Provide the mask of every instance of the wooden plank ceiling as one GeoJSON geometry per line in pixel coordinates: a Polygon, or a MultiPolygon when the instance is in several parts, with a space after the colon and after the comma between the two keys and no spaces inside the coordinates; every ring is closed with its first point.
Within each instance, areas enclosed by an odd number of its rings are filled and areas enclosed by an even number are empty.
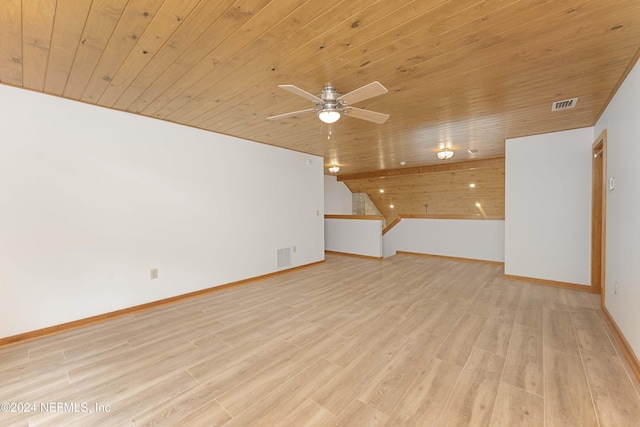
{"type": "Polygon", "coordinates": [[[336,161],[341,167],[339,174],[353,174],[408,167],[438,163],[435,154],[443,144],[453,147],[455,161],[504,156],[504,138],[592,126],[637,57],[640,41],[640,0],[417,0],[413,1],[313,0],[1,0],[0,5],[0,79],[2,83],[323,156],[327,166],[336,161]],[[271,123],[267,116],[313,107],[310,102],[278,88],[278,84],[293,84],[317,95],[329,81],[343,94],[373,81],[380,81],[390,93],[360,102],[355,106],[392,115],[382,126],[346,116],[332,126],[332,137],[313,113],[271,123]],[[579,96],[575,109],[551,113],[551,102],[579,96]],[[466,151],[471,148],[479,149],[475,155],[466,151]]]}

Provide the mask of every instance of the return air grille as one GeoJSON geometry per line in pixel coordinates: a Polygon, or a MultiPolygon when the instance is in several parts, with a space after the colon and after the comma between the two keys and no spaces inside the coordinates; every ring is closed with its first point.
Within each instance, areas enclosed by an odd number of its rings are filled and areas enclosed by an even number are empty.
{"type": "Polygon", "coordinates": [[[574,98],[558,101],[552,103],[552,111],[557,111],[569,109],[574,108],[577,102],[578,98],[574,98]]]}
{"type": "Polygon", "coordinates": [[[281,268],[283,267],[290,266],[291,264],[291,248],[284,248],[282,249],[278,249],[277,254],[277,268],[281,268]]]}

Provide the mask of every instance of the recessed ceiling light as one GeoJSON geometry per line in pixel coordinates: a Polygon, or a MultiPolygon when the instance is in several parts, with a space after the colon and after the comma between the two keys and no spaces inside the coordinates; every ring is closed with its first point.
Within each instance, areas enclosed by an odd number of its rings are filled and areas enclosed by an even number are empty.
{"type": "Polygon", "coordinates": [[[471,148],[467,149],[467,151],[469,154],[475,154],[479,152],[479,149],[475,148],[471,148]]]}
{"type": "Polygon", "coordinates": [[[384,189],[380,189],[379,191],[380,193],[384,193],[384,189]]]}
{"type": "Polygon", "coordinates": [[[476,186],[476,184],[474,183],[470,183],[469,186],[471,188],[475,188],[476,186]]]}
{"type": "Polygon", "coordinates": [[[405,166],[406,164],[406,162],[405,161],[401,161],[400,164],[401,166],[405,166]]]}
{"type": "Polygon", "coordinates": [[[479,208],[481,207],[481,204],[478,202],[477,203],[476,201],[475,206],[479,208]]]}
{"type": "Polygon", "coordinates": [[[392,208],[393,210],[394,206],[393,203],[392,205],[391,203],[390,208],[392,208]]]}

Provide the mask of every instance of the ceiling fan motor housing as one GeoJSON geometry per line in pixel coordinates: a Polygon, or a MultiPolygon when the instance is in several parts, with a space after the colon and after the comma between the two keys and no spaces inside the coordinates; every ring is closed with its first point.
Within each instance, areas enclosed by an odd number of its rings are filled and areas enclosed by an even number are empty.
{"type": "Polygon", "coordinates": [[[322,89],[321,98],[323,102],[317,104],[319,111],[334,110],[340,110],[344,106],[342,102],[338,101],[339,94],[337,92],[336,88],[330,85],[327,85],[322,89]]]}
{"type": "Polygon", "coordinates": [[[322,100],[327,102],[336,101],[338,96],[338,94],[336,88],[330,85],[326,85],[322,90],[321,98],[322,100]]]}

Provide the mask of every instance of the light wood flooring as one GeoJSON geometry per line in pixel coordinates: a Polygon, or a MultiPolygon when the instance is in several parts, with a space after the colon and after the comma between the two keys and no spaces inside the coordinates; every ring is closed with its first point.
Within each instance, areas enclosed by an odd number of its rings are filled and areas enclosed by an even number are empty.
{"type": "Polygon", "coordinates": [[[148,311],[10,347],[0,349],[0,402],[36,403],[35,413],[0,413],[0,425],[118,426],[123,425],[326,426],[631,426],[640,424],[640,385],[630,373],[598,309],[599,297],[587,293],[504,280],[499,266],[402,255],[379,261],[328,254],[325,263],[148,311]]]}

